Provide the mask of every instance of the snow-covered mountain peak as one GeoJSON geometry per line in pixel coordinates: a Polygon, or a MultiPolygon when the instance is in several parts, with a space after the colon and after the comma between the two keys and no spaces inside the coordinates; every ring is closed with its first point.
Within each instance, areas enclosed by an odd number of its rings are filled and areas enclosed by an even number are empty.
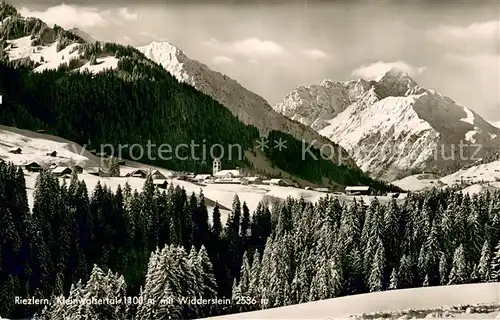
{"type": "Polygon", "coordinates": [[[148,58],[159,64],[180,81],[195,86],[196,84],[195,77],[188,71],[191,70],[202,68],[191,61],[182,50],[167,42],[157,42],[155,41],[146,46],[136,47],[141,52],[148,58]]]}
{"type": "MultiPolygon", "coordinates": [[[[375,176],[391,180],[414,170],[434,170],[446,173],[468,162],[468,158],[451,160],[435,157],[438,147],[442,155],[455,151],[444,148],[455,148],[462,142],[483,145],[481,152],[486,156],[499,145],[500,131],[471,110],[459,105],[452,100],[433,90],[428,90],[419,86],[406,72],[393,68],[382,75],[378,81],[355,80],[346,82],[324,81],[319,85],[301,86],[291,92],[281,101],[274,106],[275,110],[316,130],[322,135],[339,144],[349,151],[360,167],[375,176]]],[[[474,152],[471,147],[463,153],[474,152]]]]}
{"type": "Polygon", "coordinates": [[[407,73],[399,69],[395,68],[391,68],[391,69],[382,75],[376,82],[377,93],[381,99],[391,96],[407,96],[413,94],[419,94],[424,92],[425,90],[420,87],[407,73]]]}
{"type": "Polygon", "coordinates": [[[182,50],[170,43],[165,41],[160,42],[156,41],[154,41],[147,45],[142,47],[147,47],[149,50],[166,52],[172,55],[186,57],[185,53],[182,50]]]}
{"type": "Polygon", "coordinates": [[[402,78],[409,77],[408,73],[407,73],[400,69],[395,67],[393,67],[391,68],[385,72],[382,73],[376,80],[377,82],[381,80],[381,79],[385,77],[396,78],[402,78]]]}

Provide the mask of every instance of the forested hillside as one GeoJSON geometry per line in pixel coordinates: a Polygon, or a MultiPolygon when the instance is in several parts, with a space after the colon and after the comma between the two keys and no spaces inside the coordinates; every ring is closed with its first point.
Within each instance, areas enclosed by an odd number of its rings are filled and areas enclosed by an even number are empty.
{"type": "Polygon", "coordinates": [[[376,200],[369,205],[359,202],[341,204],[335,197],[325,197],[316,204],[290,198],[273,206],[271,210],[261,204],[252,216],[245,204],[236,197],[226,225],[222,226],[218,207],[212,213],[213,224],[209,223],[209,213],[204,204],[203,196],[187,195],[183,189],[171,185],[166,192],[160,192],[148,178],[141,192],[132,191],[128,185],[114,193],[100,184],[89,194],[85,184],[74,176],[69,184],[60,186],[57,179],[45,171],[38,177],[32,214],[28,212],[23,171],[11,165],[0,164],[0,230],[1,234],[0,315],[19,319],[37,312],[44,319],[60,319],[69,314],[96,319],[183,319],[280,306],[359,293],[401,288],[494,281],[500,280],[500,193],[486,193],[472,197],[453,192],[433,190],[418,194],[410,194],[402,205],[393,201],[384,206],[376,200]],[[24,305],[15,303],[14,296],[53,299],[64,296],[73,299],[114,299],[115,305],[76,304],[24,305]],[[209,304],[196,308],[179,298],[185,296],[210,299],[216,297],[233,299],[221,304],[209,304]],[[131,298],[123,301],[123,294],[131,298]]]}
{"type": "MultiPolygon", "coordinates": [[[[118,144],[127,145],[140,144],[145,150],[149,140],[154,145],[168,144],[173,148],[181,144],[189,144],[193,141],[200,145],[204,143],[209,147],[217,143],[226,146],[239,143],[244,151],[253,147],[253,140],[258,138],[257,130],[242,124],[225,109],[207,96],[199,93],[192,87],[180,84],[172,77],[168,77],[163,71],[155,80],[144,80],[126,81],[120,78],[112,71],[95,75],[82,73],[68,73],[64,70],[35,73],[26,69],[14,69],[0,64],[0,89],[4,97],[0,120],[2,124],[35,130],[42,129],[83,145],[89,143],[98,149],[105,144],[113,144],[118,151],[118,144]]],[[[211,158],[204,163],[193,158],[202,156],[202,150],[199,146],[193,156],[186,147],[179,156],[189,156],[187,160],[173,159],[160,159],[157,153],[149,157],[145,154],[141,160],[176,170],[195,171],[208,171],[211,167],[211,158]]],[[[233,158],[223,160],[228,168],[244,164],[244,159],[233,158]]],[[[130,155],[128,148],[124,148],[124,154],[130,155]]],[[[123,67],[127,69],[126,60],[122,60],[123,67]]]]}
{"type": "MultiPolygon", "coordinates": [[[[258,129],[243,124],[225,108],[208,96],[185,84],[181,83],[153,63],[146,64],[137,62],[136,58],[126,56],[119,60],[118,69],[96,74],[81,72],[68,72],[67,67],[36,73],[27,68],[15,68],[9,64],[0,64],[0,91],[4,97],[0,117],[1,124],[33,130],[42,130],[99,150],[101,145],[112,144],[117,151],[121,145],[123,157],[132,156],[142,162],[157,165],[174,170],[196,172],[210,172],[212,160],[210,150],[213,145],[221,145],[224,152],[223,160],[225,168],[246,167],[252,170],[252,165],[231,146],[239,145],[242,151],[252,150],[259,137],[258,129]],[[174,152],[178,145],[196,143],[198,148],[181,148],[177,158],[174,152]],[[159,145],[168,145],[173,151],[162,158],[159,149],[159,145]],[[145,151],[143,155],[135,149],[131,145],[140,145],[145,151]],[[147,143],[154,144],[151,155],[147,154],[147,143]]],[[[310,158],[302,159],[298,148],[292,156],[285,148],[283,157],[269,152],[276,166],[304,179],[320,184],[327,183],[334,186],[353,185],[367,183],[382,191],[394,188],[367,178],[359,169],[335,164],[339,161],[317,160],[310,158]],[[300,164],[305,161],[314,165],[304,166],[297,172],[291,162],[300,164]]],[[[302,143],[291,136],[286,134],[287,145],[302,148],[302,143]]],[[[219,156],[220,148],[214,148],[214,156],[219,156]]],[[[269,134],[269,139],[275,139],[277,132],[269,134]]],[[[132,50],[123,54],[134,54],[132,50]]]]}

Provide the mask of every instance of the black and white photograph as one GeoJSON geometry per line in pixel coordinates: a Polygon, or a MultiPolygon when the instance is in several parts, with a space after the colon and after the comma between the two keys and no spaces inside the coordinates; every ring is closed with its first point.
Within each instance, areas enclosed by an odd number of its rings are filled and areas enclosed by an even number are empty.
{"type": "Polygon", "coordinates": [[[196,319],[230,320],[291,319],[315,320],[436,319],[500,319],[500,1],[496,0],[324,0],[144,0],[0,0],[0,320],[157,320],[196,319]]]}

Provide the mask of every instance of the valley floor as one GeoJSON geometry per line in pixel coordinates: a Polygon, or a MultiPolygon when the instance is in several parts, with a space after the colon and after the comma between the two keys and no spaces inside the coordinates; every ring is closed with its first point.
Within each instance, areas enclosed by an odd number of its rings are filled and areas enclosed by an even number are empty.
{"type": "MultiPolygon", "coordinates": [[[[56,164],[61,166],[74,164],[81,165],[84,169],[101,165],[101,159],[83,149],[83,147],[72,142],[55,136],[0,125],[0,158],[7,162],[12,162],[17,165],[23,165],[34,161],[40,164],[56,164]],[[22,149],[21,155],[9,152],[18,148],[22,149]],[[46,154],[56,150],[58,156],[52,157],[46,154]]],[[[210,213],[216,201],[221,207],[222,220],[224,221],[232,205],[234,194],[238,195],[241,201],[246,203],[251,212],[255,210],[259,202],[266,201],[270,203],[275,199],[286,199],[287,197],[300,198],[313,202],[327,195],[327,193],[291,187],[263,185],[211,184],[200,185],[192,182],[174,179],[167,179],[167,182],[184,188],[188,194],[203,192],[208,201],[207,205],[210,213]]],[[[85,182],[90,193],[99,182],[115,191],[118,185],[124,186],[127,182],[134,189],[141,190],[145,180],[140,178],[126,177],[100,177],[89,174],[85,171],[77,177],[85,182]]],[[[167,175],[172,171],[131,161],[127,161],[126,165],[120,167],[121,175],[138,168],[150,168],[159,170],[163,174],[167,175]]],[[[38,173],[25,172],[28,200],[31,208],[33,205],[33,194],[38,173]]],[[[342,201],[350,201],[363,199],[367,204],[373,200],[374,196],[351,196],[340,194],[334,194],[342,201]]],[[[379,201],[383,203],[389,201],[388,197],[378,196],[379,201]]]]}

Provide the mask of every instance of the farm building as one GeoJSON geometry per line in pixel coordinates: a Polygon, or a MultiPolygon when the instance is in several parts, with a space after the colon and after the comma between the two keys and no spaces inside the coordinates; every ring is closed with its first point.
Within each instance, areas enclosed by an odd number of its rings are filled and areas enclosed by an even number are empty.
{"type": "Polygon", "coordinates": [[[285,186],[289,185],[284,181],[286,180],[280,179],[269,179],[271,180],[266,180],[262,181],[263,184],[270,185],[285,186]]]}
{"type": "Polygon", "coordinates": [[[129,177],[142,178],[147,178],[148,174],[149,174],[147,170],[143,169],[138,169],[133,171],[126,175],[129,177]]]}
{"type": "Polygon", "coordinates": [[[73,166],[72,169],[74,171],[78,174],[81,174],[83,172],[83,168],[81,166],[75,165],[77,166],[73,166]]]}
{"type": "Polygon", "coordinates": [[[209,174],[200,174],[196,175],[193,179],[193,181],[200,182],[207,180],[211,178],[211,175],[209,174]]]}
{"type": "Polygon", "coordinates": [[[151,176],[153,180],[160,179],[164,180],[165,178],[166,180],[166,176],[157,170],[154,170],[150,172],[149,171],[148,176],[151,176]]]}
{"type": "Polygon", "coordinates": [[[242,179],[243,183],[248,184],[257,184],[262,182],[262,179],[258,177],[243,177],[242,179]]]}
{"type": "Polygon", "coordinates": [[[161,189],[166,189],[168,185],[167,181],[163,179],[164,180],[156,179],[158,180],[154,180],[153,183],[155,186],[161,189]]]}
{"type": "Polygon", "coordinates": [[[32,172],[39,172],[43,170],[42,166],[39,164],[35,162],[32,162],[24,166],[27,171],[32,172]]]}
{"type": "Polygon", "coordinates": [[[368,186],[349,186],[345,188],[345,190],[346,194],[351,195],[367,195],[371,194],[371,188],[368,186]]]}
{"type": "Polygon", "coordinates": [[[62,176],[67,174],[71,174],[72,173],[72,169],[68,167],[60,166],[56,167],[51,171],[55,176],[62,176]]]}
{"type": "Polygon", "coordinates": [[[101,177],[110,177],[110,174],[104,171],[100,168],[91,168],[87,169],[88,174],[101,177]]]}
{"type": "Polygon", "coordinates": [[[216,172],[214,175],[214,177],[219,178],[223,178],[228,179],[241,177],[241,172],[238,170],[223,170],[216,172]]]}

